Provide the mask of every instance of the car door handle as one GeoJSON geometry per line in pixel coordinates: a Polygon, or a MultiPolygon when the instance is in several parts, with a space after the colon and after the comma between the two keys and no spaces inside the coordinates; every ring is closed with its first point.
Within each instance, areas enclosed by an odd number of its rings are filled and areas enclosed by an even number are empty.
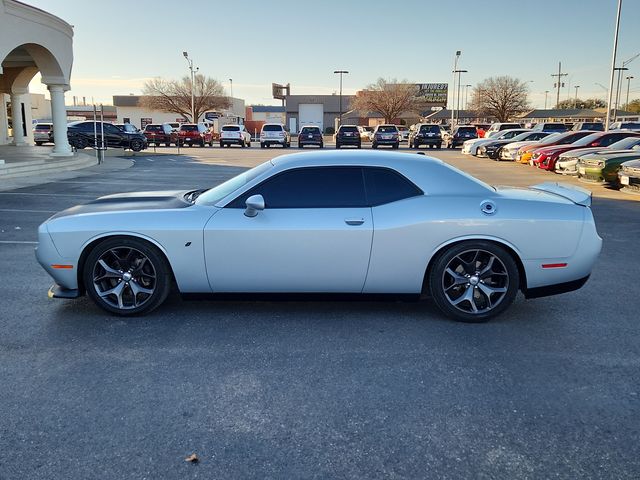
{"type": "Polygon", "coordinates": [[[365,220],[362,218],[349,218],[345,219],[345,221],[346,224],[355,226],[363,224],[365,220]]]}

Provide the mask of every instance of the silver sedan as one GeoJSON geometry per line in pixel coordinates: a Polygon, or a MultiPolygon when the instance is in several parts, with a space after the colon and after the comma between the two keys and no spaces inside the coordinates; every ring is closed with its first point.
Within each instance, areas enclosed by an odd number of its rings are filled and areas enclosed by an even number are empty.
{"type": "Polygon", "coordinates": [[[580,289],[587,280],[602,247],[590,208],[591,193],[575,186],[547,183],[528,188],[492,187],[434,158],[400,153],[355,151],[351,152],[314,152],[281,156],[245,172],[213,188],[203,190],[150,192],[109,195],[58,213],[39,227],[38,261],[56,282],[49,292],[51,297],[75,298],[86,293],[101,308],[118,315],[147,314],[165,301],[173,285],[182,293],[305,293],[392,294],[430,297],[443,313],[459,321],[482,322],[506,310],[520,290],[528,299],[580,289]]]}

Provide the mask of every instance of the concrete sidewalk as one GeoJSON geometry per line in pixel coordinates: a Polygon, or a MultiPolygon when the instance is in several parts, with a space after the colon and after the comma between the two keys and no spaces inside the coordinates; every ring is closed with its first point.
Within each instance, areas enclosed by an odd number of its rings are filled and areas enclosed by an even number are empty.
{"type": "Polygon", "coordinates": [[[107,156],[102,164],[98,165],[94,150],[89,150],[74,153],[71,157],[50,157],[52,147],[17,146],[7,146],[0,146],[0,191],[5,191],[23,187],[47,183],[58,180],[109,172],[131,167],[133,163],[132,159],[107,156]]]}

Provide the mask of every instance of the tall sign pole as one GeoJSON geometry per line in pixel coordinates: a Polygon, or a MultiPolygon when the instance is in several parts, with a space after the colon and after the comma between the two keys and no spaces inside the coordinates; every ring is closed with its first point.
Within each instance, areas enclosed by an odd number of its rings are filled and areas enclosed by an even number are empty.
{"type": "Polygon", "coordinates": [[[561,62],[559,62],[558,74],[554,74],[550,75],[553,77],[557,77],[557,82],[555,86],[557,87],[557,94],[556,107],[557,109],[560,102],[560,90],[562,85],[561,78],[568,75],[567,73],[562,73],[561,68],[561,62]]]}
{"type": "Polygon", "coordinates": [[[452,99],[450,108],[451,110],[451,128],[453,128],[454,121],[454,117],[455,109],[454,111],[455,99],[456,76],[458,60],[461,54],[461,51],[457,50],[454,58],[453,79],[453,83],[451,93],[452,99]]]}
{"type": "Polygon", "coordinates": [[[333,74],[339,74],[340,76],[339,89],[339,119],[338,126],[341,126],[342,120],[342,90],[343,74],[348,74],[349,72],[345,70],[337,70],[333,72],[335,73],[333,74]]]}

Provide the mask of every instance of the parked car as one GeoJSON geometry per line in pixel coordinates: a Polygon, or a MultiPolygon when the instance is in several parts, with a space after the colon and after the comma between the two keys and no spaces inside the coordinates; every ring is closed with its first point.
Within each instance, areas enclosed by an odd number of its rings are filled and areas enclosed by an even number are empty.
{"type": "Polygon", "coordinates": [[[153,144],[158,145],[164,144],[168,147],[173,144],[177,146],[179,139],[179,134],[167,122],[162,124],[147,124],[142,132],[146,138],[149,145],[153,144]]]}
{"type": "Polygon", "coordinates": [[[550,136],[538,142],[528,145],[519,148],[516,159],[517,162],[525,164],[529,164],[534,151],[539,148],[556,145],[560,145],[569,144],[595,132],[587,131],[577,131],[575,132],[568,132],[552,134],[555,136],[550,136]]]}
{"type": "Polygon", "coordinates": [[[373,137],[374,127],[368,126],[359,126],[358,128],[360,132],[360,135],[361,141],[371,142],[373,137]]]}
{"type": "Polygon", "coordinates": [[[408,145],[410,149],[415,148],[417,149],[424,145],[434,148],[440,149],[442,145],[442,132],[439,126],[435,124],[430,124],[420,123],[415,125],[413,130],[411,130],[408,140],[408,145]]]}
{"type": "Polygon", "coordinates": [[[376,149],[379,145],[390,146],[395,149],[399,148],[400,139],[400,135],[396,126],[394,125],[379,125],[375,128],[372,143],[372,148],[376,149]]]}
{"type": "Polygon", "coordinates": [[[640,159],[623,162],[618,173],[618,181],[623,191],[631,193],[640,193],[640,159]]]}
{"type": "Polygon", "coordinates": [[[445,147],[450,149],[455,148],[462,145],[466,140],[473,139],[477,138],[477,132],[475,127],[471,125],[456,125],[450,133],[448,132],[443,135],[443,142],[445,147]]]}
{"type": "Polygon", "coordinates": [[[609,152],[624,153],[640,147],[640,137],[634,136],[630,136],[616,142],[604,148],[600,147],[591,147],[573,150],[560,154],[555,165],[555,172],[564,175],[578,175],[578,162],[581,157],[594,153],[611,153],[609,152]]]}
{"type": "Polygon", "coordinates": [[[539,140],[519,141],[506,144],[500,151],[499,156],[500,160],[512,161],[516,161],[518,158],[518,153],[520,148],[537,144],[542,141],[548,141],[555,137],[561,135],[557,133],[539,132],[537,133],[549,133],[544,138],[539,140]]]}
{"type": "Polygon", "coordinates": [[[503,130],[512,129],[518,129],[523,127],[518,123],[507,123],[509,122],[504,123],[496,122],[491,125],[485,134],[485,138],[490,138],[498,132],[503,130]]]}
{"type": "Polygon", "coordinates": [[[33,131],[34,141],[36,145],[40,146],[46,143],[54,143],[53,130],[53,124],[44,122],[35,124],[33,131]]]}
{"type": "Polygon", "coordinates": [[[210,128],[202,123],[186,123],[181,125],[178,134],[178,139],[180,146],[187,145],[191,147],[194,145],[198,145],[201,147],[205,147],[205,145],[213,146],[213,136],[210,128]]]}
{"type": "Polygon", "coordinates": [[[82,121],[70,122],[67,131],[68,140],[70,145],[79,150],[83,149],[90,146],[95,147],[102,147],[102,131],[104,131],[104,142],[106,147],[111,148],[122,148],[131,150],[137,152],[147,148],[147,142],[145,137],[141,132],[133,133],[129,133],[122,130],[111,123],[104,122],[82,121]],[[95,135],[97,136],[97,145],[95,145],[95,135]]]}
{"type": "Polygon", "coordinates": [[[570,144],[550,146],[538,149],[533,153],[530,164],[544,170],[555,171],[555,164],[560,154],[572,150],[583,148],[593,147],[604,148],[628,136],[639,135],[629,131],[610,131],[608,132],[597,132],[586,136],[570,144]]]}
{"type": "Polygon", "coordinates": [[[534,131],[557,132],[564,132],[568,130],[567,126],[563,123],[555,122],[542,122],[535,125],[532,129],[534,131]]]}
{"type": "Polygon", "coordinates": [[[606,183],[618,185],[618,172],[622,164],[628,161],[640,159],[640,149],[624,151],[616,151],[608,152],[604,151],[583,156],[578,160],[578,179],[585,181],[599,183],[606,183]]]}
{"type": "Polygon", "coordinates": [[[477,136],[479,138],[484,138],[488,129],[489,129],[491,125],[489,124],[473,124],[476,128],[477,136]]]}
{"type": "Polygon", "coordinates": [[[300,131],[298,137],[298,148],[303,148],[308,145],[314,145],[323,148],[323,136],[320,127],[311,125],[309,126],[303,126],[300,131]]]}
{"type": "Polygon", "coordinates": [[[578,122],[573,125],[571,130],[576,131],[582,130],[599,131],[604,131],[604,124],[601,122],[578,122]]]}
{"type": "Polygon", "coordinates": [[[260,134],[260,144],[261,148],[269,147],[272,145],[279,145],[285,148],[289,148],[291,145],[291,139],[290,134],[283,124],[275,123],[267,123],[262,126],[260,134]]]}
{"type": "Polygon", "coordinates": [[[340,149],[344,146],[354,146],[361,149],[361,144],[362,142],[358,126],[354,125],[341,125],[338,129],[334,136],[335,146],[336,149],[340,149]]]}
{"type": "Polygon", "coordinates": [[[531,131],[527,129],[519,128],[517,129],[512,129],[499,131],[492,138],[472,138],[463,142],[461,153],[464,154],[479,155],[480,147],[495,140],[510,139],[522,133],[531,131]]]}
{"type": "MultiPolygon", "coordinates": [[[[479,156],[485,156],[493,160],[500,161],[502,149],[506,146],[515,142],[538,141],[552,134],[551,132],[537,131],[525,131],[510,138],[495,139],[489,139],[489,143],[485,143],[480,147],[479,156]]],[[[507,130],[503,132],[511,132],[507,130]]]]}
{"type": "Polygon", "coordinates": [[[246,129],[244,125],[233,125],[229,124],[223,126],[220,131],[219,142],[220,147],[230,147],[230,145],[235,144],[240,145],[242,148],[247,147],[251,147],[251,134],[246,129]]]}
{"type": "Polygon", "coordinates": [[[398,125],[397,127],[399,134],[399,138],[401,142],[406,141],[407,141],[409,137],[410,131],[408,127],[403,125],[398,125]]]}
{"type": "Polygon", "coordinates": [[[634,131],[640,131],[640,122],[614,122],[610,125],[609,129],[612,130],[617,130],[624,129],[634,131]]]}
{"type": "Polygon", "coordinates": [[[409,294],[418,299],[426,293],[443,313],[462,322],[484,322],[506,310],[521,290],[527,299],[579,290],[587,281],[603,246],[590,207],[592,193],[576,186],[545,183],[527,189],[489,186],[441,161],[402,153],[337,152],[311,152],[277,157],[210,189],[116,194],[99,198],[51,216],[38,229],[37,261],[56,282],[50,290],[50,297],[73,299],[85,294],[99,307],[116,316],[147,314],[162,304],[173,289],[181,293],[289,293],[409,294]]]}

